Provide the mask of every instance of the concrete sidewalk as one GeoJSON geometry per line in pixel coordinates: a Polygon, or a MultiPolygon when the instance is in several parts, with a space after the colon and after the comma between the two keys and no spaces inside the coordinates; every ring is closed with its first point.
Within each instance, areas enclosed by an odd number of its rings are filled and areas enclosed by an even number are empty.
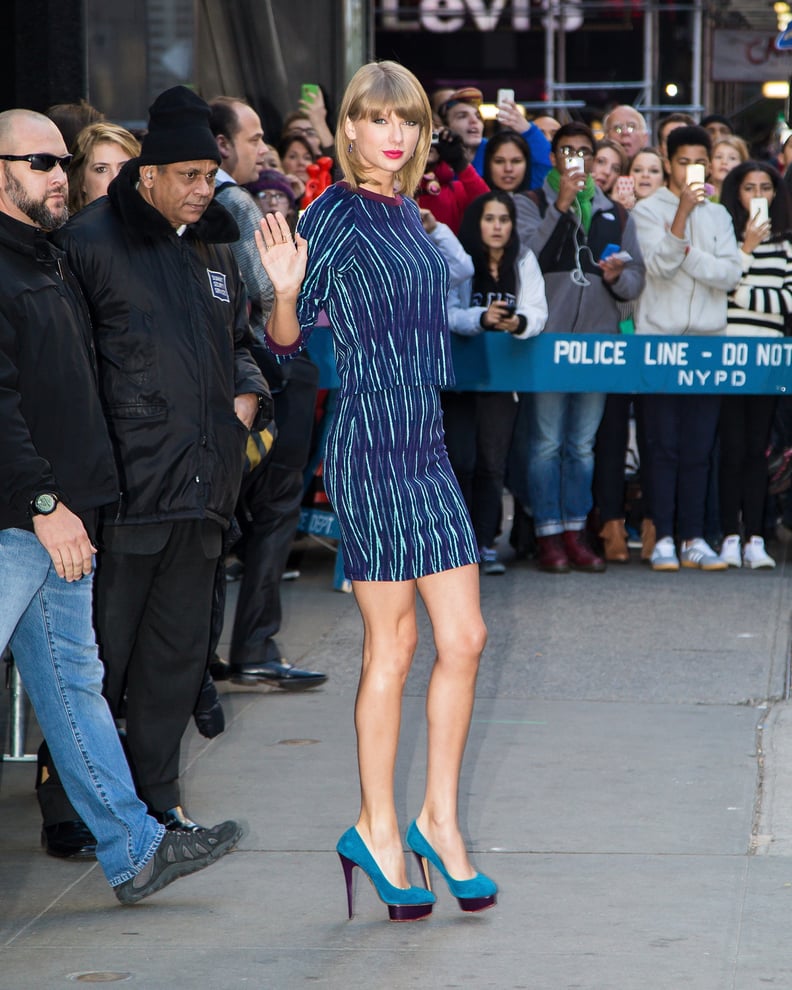
{"type": "MultiPolygon", "coordinates": [[[[389,925],[385,908],[356,871],[356,917],[349,923],[335,841],[356,816],[358,802],[352,712],[361,644],[360,620],[352,597],[331,591],[332,557],[323,550],[308,550],[299,582],[284,585],[285,623],[282,639],[292,661],[330,673],[324,688],[298,695],[222,686],[229,728],[211,743],[190,730],[184,746],[184,806],[201,821],[238,815],[249,827],[238,851],[217,866],[130,909],[118,907],[97,866],[51,860],[38,847],[39,823],[31,765],[0,765],[0,988],[47,990],[126,976],[125,983],[142,988],[333,988],[473,987],[551,990],[751,990],[792,985],[792,709],[783,699],[789,655],[792,560],[772,572],[655,574],[635,562],[600,575],[543,576],[527,563],[482,582],[483,608],[490,630],[464,772],[462,820],[477,865],[501,884],[498,906],[480,915],[463,915],[444,886],[430,920],[412,925],[389,925]]],[[[425,620],[418,655],[407,686],[396,799],[404,827],[420,805],[424,758],[423,695],[433,655],[425,620]]],[[[0,722],[7,720],[7,695],[2,696],[0,722]]]]}

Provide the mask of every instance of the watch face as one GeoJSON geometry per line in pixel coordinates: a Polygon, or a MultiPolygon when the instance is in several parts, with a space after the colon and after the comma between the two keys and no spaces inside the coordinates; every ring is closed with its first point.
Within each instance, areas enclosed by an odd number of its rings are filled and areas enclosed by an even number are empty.
{"type": "Polygon", "coordinates": [[[37,512],[41,514],[49,514],[53,512],[57,504],[57,497],[49,493],[38,494],[34,501],[34,505],[37,512]]]}

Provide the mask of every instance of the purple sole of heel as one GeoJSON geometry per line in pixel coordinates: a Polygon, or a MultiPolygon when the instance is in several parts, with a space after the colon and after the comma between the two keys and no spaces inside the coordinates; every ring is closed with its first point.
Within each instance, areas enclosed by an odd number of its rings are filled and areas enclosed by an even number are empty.
{"type": "Polygon", "coordinates": [[[497,897],[494,895],[490,896],[477,898],[457,898],[461,910],[467,912],[477,912],[485,910],[493,906],[497,903],[497,897]]]}
{"type": "Polygon", "coordinates": [[[389,916],[389,920],[395,922],[410,922],[420,920],[431,915],[433,905],[429,904],[420,904],[416,905],[388,905],[389,916]]]}
{"type": "MultiPolygon", "coordinates": [[[[420,920],[430,915],[432,911],[433,904],[412,904],[408,905],[388,904],[389,920],[395,922],[410,922],[420,920]]],[[[348,914],[349,921],[353,918],[353,871],[357,864],[339,852],[339,858],[341,862],[344,874],[347,894],[348,914]]],[[[372,887],[376,888],[372,882],[372,887]]]]}

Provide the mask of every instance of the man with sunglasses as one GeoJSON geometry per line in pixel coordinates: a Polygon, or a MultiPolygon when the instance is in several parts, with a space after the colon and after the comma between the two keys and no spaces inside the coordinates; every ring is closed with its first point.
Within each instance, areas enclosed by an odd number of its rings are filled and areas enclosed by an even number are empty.
{"type": "Polygon", "coordinates": [[[260,402],[268,392],[248,349],[247,297],[229,244],[238,238],[237,224],[224,208],[212,200],[220,155],[209,125],[209,106],[188,88],[178,86],[160,95],[151,107],[149,125],[139,157],[126,163],[104,197],[80,213],[56,235],[85,294],[94,331],[100,392],[121,479],[120,494],[101,520],[95,611],[100,650],[105,666],[105,695],[115,716],[125,715],[127,752],[139,794],[155,818],[173,832],[197,833],[203,828],[189,818],[181,806],[179,783],[180,741],[193,711],[206,668],[215,571],[239,489],[249,428],[260,420],[260,402]]]}
{"type": "Polygon", "coordinates": [[[103,671],[92,626],[92,574],[100,508],[117,500],[119,487],[113,452],[97,390],[97,370],[86,306],[63,252],[48,237],[68,219],[66,167],[70,159],[58,129],[47,117],[24,110],[7,110],[0,117],[0,369],[0,653],[8,643],[70,799],[97,840],[97,857],[120,902],[133,903],[187,874],[210,865],[235,844],[241,834],[236,822],[226,822],[197,836],[171,836],[149,814],[136,794],[112,716],[101,693],[103,671]]]}

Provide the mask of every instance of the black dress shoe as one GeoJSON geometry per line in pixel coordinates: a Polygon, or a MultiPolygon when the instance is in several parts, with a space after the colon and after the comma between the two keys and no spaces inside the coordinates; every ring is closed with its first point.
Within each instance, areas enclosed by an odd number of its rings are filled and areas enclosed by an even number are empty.
{"type": "Polygon", "coordinates": [[[80,819],[42,826],[41,842],[47,854],[55,857],[79,860],[88,860],[96,858],[96,839],[84,823],[80,819]]]}
{"type": "Polygon", "coordinates": [[[230,675],[230,666],[229,661],[215,653],[210,660],[208,668],[210,675],[215,682],[229,679],[230,675]]]}
{"type": "Polygon", "coordinates": [[[209,671],[206,669],[202,686],[193,712],[193,716],[198,730],[204,737],[211,739],[223,732],[225,728],[225,720],[223,710],[214,681],[209,671]]]}
{"type": "Polygon", "coordinates": [[[303,690],[319,686],[327,681],[327,675],[319,672],[305,670],[295,667],[282,658],[278,660],[231,666],[231,679],[236,682],[244,684],[257,683],[268,683],[286,690],[303,690]]]}
{"type": "Polygon", "coordinates": [[[181,806],[176,806],[163,812],[150,809],[150,813],[159,823],[164,825],[167,831],[176,832],[195,833],[205,831],[206,827],[198,824],[187,817],[181,806]]]}

